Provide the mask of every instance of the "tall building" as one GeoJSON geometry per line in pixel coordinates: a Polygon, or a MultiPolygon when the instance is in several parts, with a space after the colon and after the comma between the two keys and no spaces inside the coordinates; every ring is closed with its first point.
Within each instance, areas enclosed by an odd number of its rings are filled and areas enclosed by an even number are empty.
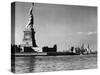
{"type": "Polygon", "coordinates": [[[88,53],[91,53],[91,50],[89,44],[88,45],[87,49],[88,53]]]}
{"type": "Polygon", "coordinates": [[[52,47],[46,47],[48,46],[43,47],[43,52],[57,52],[57,45],[56,44],[52,47]]]}

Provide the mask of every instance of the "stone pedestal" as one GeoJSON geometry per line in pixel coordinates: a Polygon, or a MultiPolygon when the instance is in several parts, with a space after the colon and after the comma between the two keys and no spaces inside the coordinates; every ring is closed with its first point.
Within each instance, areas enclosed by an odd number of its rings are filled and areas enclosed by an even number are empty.
{"type": "Polygon", "coordinates": [[[32,33],[31,29],[25,29],[24,32],[23,45],[26,47],[32,47],[32,33]]]}
{"type": "Polygon", "coordinates": [[[35,37],[35,32],[33,28],[29,29],[25,29],[24,32],[23,45],[26,47],[37,47],[35,37]]]}

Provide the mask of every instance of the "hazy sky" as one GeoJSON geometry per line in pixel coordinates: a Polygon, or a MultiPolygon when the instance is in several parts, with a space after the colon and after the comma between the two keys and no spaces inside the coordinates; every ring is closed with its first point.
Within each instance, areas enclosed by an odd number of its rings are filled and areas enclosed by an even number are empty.
{"type": "MultiPolygon", "coordinates": [[[[41,47],[46,46],[53,47],[54,44],[57,44],[57,47],[59,51],[68,49],[69,47],[74,46],[81,46],[83,42],[84,43],[85,43],[87,47],[88,42],[89,43],[91,48],[95,50],[97,49],[97,16],[97,8],[95,7],[77,6],[68,5],[64,5],[46,4],[36,3],[35,2],[33,11],[34,17],[34,25],[33,25],[36,32],[35,36],[37,45],[41,47]]],[[[23,32],[24,28],[26,25],[28,21],[29,14],[29,10],[31,6],[31,3],[23,3],[17,2],[16,5],[16,11],[15,30],[15,43],[17,44],[21,44],[22,42],[23,37],[24,33],[23,32]]]]}

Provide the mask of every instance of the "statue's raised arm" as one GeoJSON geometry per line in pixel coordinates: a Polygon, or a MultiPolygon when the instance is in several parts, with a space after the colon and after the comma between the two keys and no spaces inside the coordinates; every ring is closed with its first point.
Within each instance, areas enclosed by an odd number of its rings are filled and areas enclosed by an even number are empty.
{"type": "Polygon", "coordinates": [[[25,27],[26,29],[30,29],[33,28],[34,21],[33,10],[34,3],[32,3],[32,6],[29,12],[29,16],[30,14],[27,25],[25,27]]]}

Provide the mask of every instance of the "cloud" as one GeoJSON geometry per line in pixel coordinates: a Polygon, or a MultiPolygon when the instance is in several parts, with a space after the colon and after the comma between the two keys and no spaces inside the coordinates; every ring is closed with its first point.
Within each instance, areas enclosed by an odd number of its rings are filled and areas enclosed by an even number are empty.
{"type": "Polygon", "coordinates": [[[97,34],[97,32],[77,32],[78,35],[92,35],[97,34]]]}
{"type": "Polygon", "coordinates": [[[97,34],[97,32],[88,32],[87,35],[90,35],[97,34]]]}
{"type": "Polygon", "coordinates": [[[82,32],[77,32],[77,34],[85,34],[82,32]]]}

